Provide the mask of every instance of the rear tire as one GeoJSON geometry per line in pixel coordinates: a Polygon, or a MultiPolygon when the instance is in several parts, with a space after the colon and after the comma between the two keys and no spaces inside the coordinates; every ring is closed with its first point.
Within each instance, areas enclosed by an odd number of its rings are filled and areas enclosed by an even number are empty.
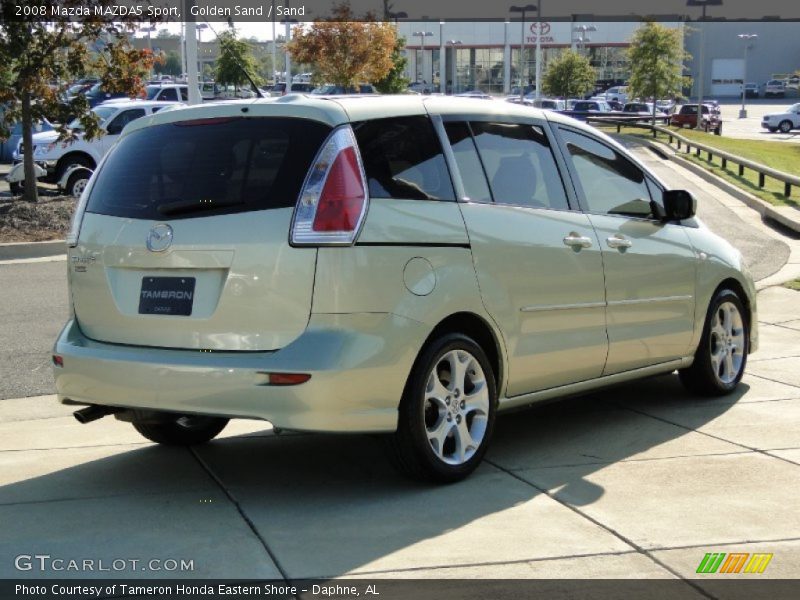
{"type": "Polygon", "coordinates": [[[182,446],[196,445],[205,443],[216,437],[224,428],[229,420],[224,418],[188,415],[175,415],[175,420],[171,422],[153,423],[132,421],[134,428],[146,438],[154,442],[165,445],[182,446]]]}
{"type": "Polygon", "coordinates": [[[749,338],[750,328],[746,311],[739,296],[730,289],[721,289],[711,301],[705,322],[701,340],[696,352],[692,366],[679,371],[680,380],[688,390],[706,396],[719,396],[731,393],[738,385],[744,373],[749,349],[749,338]]]}
{"type": "Polygon", "coordinates": [[[22,185],[20,182],[10,182],[9,185],[10,193],[15,196],[22,194],[23,190],[22,185]]]}
{"type": "Polygon", "coordinates": [[[399,470],[412,478],[449,484],[464,479],[478,466],[486,451],[493,431],[497,401],[497,394],[494,374],[485,353],[475,341],[463,334],[447,334],[437,339],[423,349],[412,370],[399,407],[397,431],[387,439],[390,458],[399,470]]]}

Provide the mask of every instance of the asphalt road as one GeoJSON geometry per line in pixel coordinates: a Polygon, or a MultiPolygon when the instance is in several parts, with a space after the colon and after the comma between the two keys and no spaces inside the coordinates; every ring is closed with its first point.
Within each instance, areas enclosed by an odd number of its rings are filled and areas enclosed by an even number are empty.
{"type": "MultiPolygon", "coordinates": [[[[50,362],[52,344],[68,316],[65,262],[57,262],[18,264],[0,264],[0,315],[2,322],[0,329],[0,400],[54,393],[50,362]]],[[[777,271],[786,261],[790,251],[786,244],[748,225],[710,194],[684,179],[674,167],[648,150],[639,149],[635,152],[657,175],[674,188],[686,188],[698,198],[698,214],[716,233],[731,241],[743,252],[745,259],[755,278],[760,279],[777,271]]]]}

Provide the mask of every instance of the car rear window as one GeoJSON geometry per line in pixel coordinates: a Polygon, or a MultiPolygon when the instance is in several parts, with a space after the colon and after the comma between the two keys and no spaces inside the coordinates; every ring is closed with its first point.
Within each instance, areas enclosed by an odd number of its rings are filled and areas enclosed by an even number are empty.
{"type": "Polygon", "coordinates": [[[87,203],[87,212],[138,219],[171,219],[214,215],[294,206],[309,167],[321,145],[331,130],[329,126],[315,121],[284,118],[230,118],[226,119],[205,119],[157,125],[136,131],[122,138],[99,172],[87,203]]]}
{"type": "Polygon", "coordinates": [[[356,137],[364,165],[370,196],[376,198],[431,200],[455,200],[455,196],[441,145],[430,120],[422,116],[370,120],[353,124],[356,137]]]}

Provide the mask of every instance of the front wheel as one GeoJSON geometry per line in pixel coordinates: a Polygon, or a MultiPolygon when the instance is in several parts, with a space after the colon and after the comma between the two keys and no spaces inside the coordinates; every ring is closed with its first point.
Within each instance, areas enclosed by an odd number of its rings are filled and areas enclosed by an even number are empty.
{"type": "Polygon", "coordinates": [[[134,420],[132,424],[137,431],[146,438],[154,442],[165,445],[186,446],[206,443],[218,435],[228,423],[228,419],[216,417],[185,415],[175,415],[174,420],[162,422],[141,422],[134,420]]]}
{"type": "Polygon", "coordinates": [[[390,456],[401,471],[413,478],[446,483],[462,480],[477,467],[485,453],[493,431],[497,400],[497,394],[494,374],[484,351],[474,340],[461,334],[448,334],[436,340],[424,349],[413,369],[400,404],[397,432],[388,439],[390,456]]]}
{"type": "Polygon", "coordinates": [[[87,171],[81,169],[71,175],[67,183],[65,191],[68,195],[78,198],[80,197],[87,185],[90,177],[87,171]]]}
{"type": "Polygon", "coordinates": [[[736,388],[744,373],[749,349],[749,325],[746,312],[738,295],[730,289],[723,289],[712,299],[706,319],[701,339],[692,366],[679,371],[680,380],[689,391],[708,396],[718,396],[730,393],[736,388]]]}
{"type": "Polygon", "coordinates": [[[791,131],[792,127],[792,123],[788,120],[784,120],[779,124],[779,128],[782,133],[788,133],[791,131]]]}

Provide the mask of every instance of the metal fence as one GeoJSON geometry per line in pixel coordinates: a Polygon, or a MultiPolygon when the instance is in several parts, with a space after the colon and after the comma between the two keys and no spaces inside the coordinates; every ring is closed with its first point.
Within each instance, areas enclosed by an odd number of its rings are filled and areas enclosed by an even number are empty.
{"type": "Polygon", "coordinates": [[[728,161],[738,166],[738,175],[743,176],[746,168],[758,173],[758,187],[763,189],[767,176],[784,184],[783,196],[787,198],[791,196],[792,186],[800,186],[800,177],[774,169],[751,160],[737,156],[685,137],[670,129],[649,123],[633,122],[626,118],[587,117],[587,122],[598,124],[615,125],[619,134],[622,127],[634,127],[651,131],[655,139],[660,134],[667,137],[670,145],[675,144],[678,151],[682,150],[687,154],[694,152],[695,156],[700,157],[703,152],[707,155],[707,160],[711,161],[715,156],[720,158],[722,168],[726,170],[728,161]]]}

